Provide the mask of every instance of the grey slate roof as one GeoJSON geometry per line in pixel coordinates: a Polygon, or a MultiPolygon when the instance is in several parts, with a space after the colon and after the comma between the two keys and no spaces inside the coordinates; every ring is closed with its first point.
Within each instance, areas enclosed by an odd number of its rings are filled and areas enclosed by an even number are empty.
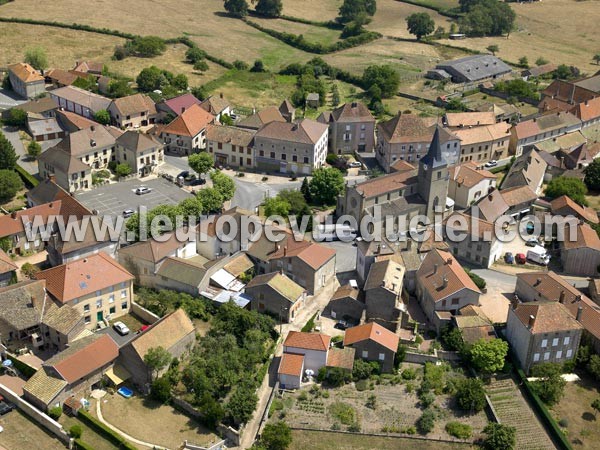
{"type": "Polygon", "coordinates": [[[0,289],[0,318],[11,325],[14,329],[23,330],[38,325],[42,319],[43,314],[49,310],[54,304],[48,299],[46,299],[45,286],[45,282],[41,280],[23,282],[5,287],[0,289]],[[45,305],[45,311],[42,311],[42,305],[45,305]]]}
{"type": "Polygon", "coordinates": [[[475,81],[511,72],[512,68],[498,58],[491,55],[474,55],[454,60],[442,62],[435,67],[441,69],[453,74],[458,74],[470,81],[475,81]]]}

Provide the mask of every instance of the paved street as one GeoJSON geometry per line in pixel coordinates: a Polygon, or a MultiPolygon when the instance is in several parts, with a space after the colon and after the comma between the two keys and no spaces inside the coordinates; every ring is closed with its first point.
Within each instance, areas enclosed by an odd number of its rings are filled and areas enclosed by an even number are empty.
{"type": "Polygon", "coordinates": [[[236,191],[231,202],[232,207],[238,206],[253,211],[263,202],[265,198],[276,196],[279,191],[286,189],[299,189],[302,181],[290,182],[283,184],[277,184],[255,183],[242,181],[238,178],[234,178],[236,186],[236,191]]]}
{"type": "Polygon", "coordinates": [[[167,180],[159,178],[142,181],[135,179],[125,181],[114,184],[104,185],[91,190],[76,194],[76,198],[87,207],[92,210],[97,210],[99,215],[108,215],[117,216],[122,214],[125,209],[131,209],[136,210],[141,206],[145,206],[149,209],[162,204],[175,204],[190,196],[190,194],[167,180]],[[136,195],[133,190],[142,185],[152,189],[152,192],[144,195],[136,195]]]}
{"type": "Polygon", "coordinates": [[[30,159],[25,148],[24,147],[17,130],[11,127],[3,127],[2,130],[3,133],[12,144],[19,159],[18,164],[22,167],[29,173],[33,175],[38,175],[38,165],[36,160],[30,159]]]}
{"type": "Polygon", "coordinates": [[[322,245],[332,248],[336,251],[336,273],[342,273],[354,271],[356,269],[357,247],[353,243],[349,243],[338,241],[333,241],[331,242],[321,242],[322,245]]]}
{"type": "Polygon", "coordinates": [[[13,107],[26,102],[26,100],[19,98],[14,92],[3,89],[0,89],[0,110],[9,109],[13,107]]]}

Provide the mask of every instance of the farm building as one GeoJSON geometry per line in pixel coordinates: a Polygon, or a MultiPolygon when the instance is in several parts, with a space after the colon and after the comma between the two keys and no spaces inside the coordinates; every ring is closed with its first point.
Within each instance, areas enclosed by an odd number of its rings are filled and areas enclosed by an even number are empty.
{"type": "Polygon", "coordinates": [[[495,79],[512,72],[511,67],[496,57],[491,55],[473,55],[468,57],[460,58],[455,60],[442,62],[436,66],[437,71],[442,70],[451,75],[453,83],[462,83],[473,82],[488,79],[495,79]]]}

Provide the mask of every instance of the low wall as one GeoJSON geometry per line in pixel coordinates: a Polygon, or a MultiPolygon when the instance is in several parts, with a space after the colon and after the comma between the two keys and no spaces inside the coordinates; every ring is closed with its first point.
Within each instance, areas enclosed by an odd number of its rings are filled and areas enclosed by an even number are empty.
{"type": "Polygon", "coordinates": [[[435,350],[433,354],[418,353],[412,352],[407,351],[405,357],[404,361],[406,362],[423,364],[426,362],[431,362],[435,363],[441,360],[444,361],[458,361],[461,359],[459,354],[456,352],[439,351],[435,350]]]}
{"type": "Polygon", "coordinates": [[[219,450],[226,449],[225,442],[227,441],[223,440],[220,440],[222,441],[216,443],[209,447],[206,447],[200,446],[190,443],[186,440],[185,442],[184,440],[184,449],[193,450],[219,450]]]}
{"type": "Polygon", "coordinates": [[[234,446],[239,446],[241,441],[242,431],[243,433],[243,427],[238,431],[231,427],[221,424],[217,425],[217,431],[219,435],[223,437],[227,440],[234,446]]]}
{"type": "Polygon", "coordinates": [[[182,410],[185,413],[191,416],[197,420],[201,420],[203,418],[203,414],[192,406],[191,404],[184,400],[176,397],[175,396],[172,400],[173,405],[178,409],[182,410]]]}
{"type": "Polygon", "coordinates": [[[160,317],[148,310],[144,308],[140,305],[132,301],[131,306],[131,312],[137,316],[141,319],[150,324],[153,324],[160,319],[160,317]]]}
{"type": "Polygon", "coordinates": [[[15,393],[0,383],[0,393],[10,402],[16,405],[16,407],[37,423],[41,425],[66,445],[70,444],[70,438],[62,426],[57,422],[44,413],[40,411],[32,405],[21,398],[15,393]]]}

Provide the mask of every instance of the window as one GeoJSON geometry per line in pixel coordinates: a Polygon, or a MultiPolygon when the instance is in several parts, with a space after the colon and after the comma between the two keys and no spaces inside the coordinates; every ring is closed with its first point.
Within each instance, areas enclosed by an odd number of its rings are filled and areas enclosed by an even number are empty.
{"type": "Polygon", "coordinates": [[[379,353],[378,357],[379,361],[384,361],[385,359],[385,354],[383,353],[379,353]]]}
{"type": "Polygon", "coordinates": [[[368,358],[368,351],[364,350],[362,352],[362,358],[368,358]]]}
{"type": "Polygon", "coordinates": [[[121,298],[126,298],[127,296],[127,292],[126,290],[122,290],[121,293],[121,298]]]}
{"type": "Polygon", "coordinates": [[[110,306],[109,313],[110,314],[114,314],[116,311],[116,309],[113,305],[111,308],[110,306]]]}
{"type": "Polygon", "coordinates": [[[97,309],[101,309],[102,307],[102,300],[100,299],[96,301],[96,307],[97,309]]]}
{"type": "Polygon", "coordinates": [[[110,295],[108,302],[109,300],[109,304],[110,304],[114,303],[115,299],[114,294],[112,295],[110,295]]]}
{"type": "Polygon", "coordinates": [[[308,157],[304,157],[304,163],[307,164],[309,163],[309,159],[308,157]]]}
{"type": "Polygon", "coordinates": [[[543,339],[541,345],[542,348],[544,348],[548,346],[548,342],[547,339],[543,339]]]}
{"type": "Polygon", "coordinates": [[[293,155],[292,157],[292,161],[295,162],[297,162],[297,155],[293,155]]]}
{"type": "Polygon", "coordinates": [[[84,309],[83,307],[84,312],[89,312],[90,310],[90,306],[91,305],[88,304],[84,305],[84,309]]]}
{"type": "Polygon", "coordinates": [[[126,310],[128,307],[128,302],[124,301],[126,302],[122,302],[121,307],[122,310],[126,310]]]}
{"type": "Polygon", "coordinates": [[[460,300],[458,299],[460,298],[453,298],[452,301],[452,305],[458,305],[460,300]]]}
{"type": "Polygon", "coordinates": [[[564,337],[563,344],[564,345],[566,346],[570,344],[570,338],[571,337],[568,336],[564,337]]]}
{"type": "Polygon", "coordinates": [[[556,358],[558,359],[562,358],[562,350],[558,350],[556,353],[556,358]]]}
{"type": "Polygon", "coordinates": [[[544,361],[546,361],[550,359],[550,356],[551,352],[545,352],[544,355],[544,361]]]}
{"type": "Polygon", "coordinates": [[[568,349],[566,353],[566,357],[569,358],[571,358],[573,353],[572,349],[568,349]]]}
{"type": "Polygon", "coordinates": [[[220,142],[217,143],[217,148],[220,149],[222,149],[222,143],[220,142]]]}
{"type": "Polygon", "coordinates": [[[101,290],[97,290],[96,292],[96,296],[101,296],[101,290]]]}
{"type": "Polygon", "coordinates": [[[552,346],[555,347],[559,345],[559,338],[554,338],[552,342],[552,346]]]}
{"type": "Polygon", "coordinates": [[[275,156],[275,152],[270,152],[270,158],[273,158],[274,160],[275,156]]]}
{"type": "Polygon", "coordinates": [[[538,362],[540,359],[540,354],[538,353],[534,353],[533,357],[533,361],[536,362],[538,362]]]}
{"type": "Polygon", "coordinates": [[[91,323],[91,316],[87,315],[89,316],[85,316],[84,320],[86,325],[91,323]]]}
{"type": "Polygon", "coordinates": [[[122,287],[120,288],[125,288],[127,283],[125,282],[121,282],[120,286],[122,287]]]}
{"type": "Polygon", "coordinates": [[[282,153],[281,158],[282,160],[286,160],[287,159],[287,155],[284,153],[282,153]]]}

